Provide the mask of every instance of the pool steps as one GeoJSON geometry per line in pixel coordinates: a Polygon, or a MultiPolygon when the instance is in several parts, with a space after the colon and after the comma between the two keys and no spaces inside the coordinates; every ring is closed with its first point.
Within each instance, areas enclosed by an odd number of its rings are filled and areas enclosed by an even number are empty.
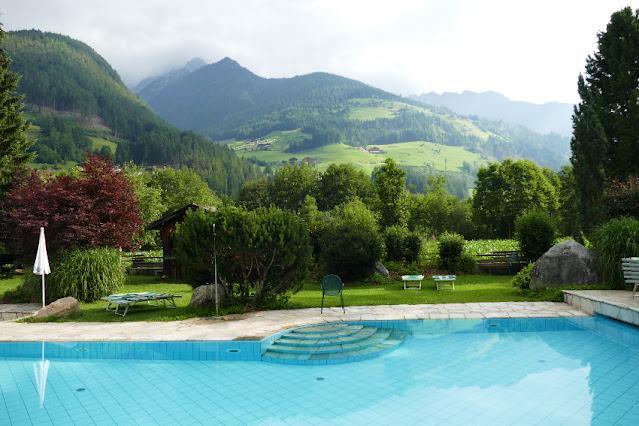
{"type": "Polygon", "coordinates": [[[396,330],[356,324],[340,323],[332,323],[300,327],[286,332],[268,346],[262,356],[262,361],[290,364],[300,364],[307,365],[355,362],[380,356],[393,350],[400,346],[407,334],[406,330],[396,330]]]}

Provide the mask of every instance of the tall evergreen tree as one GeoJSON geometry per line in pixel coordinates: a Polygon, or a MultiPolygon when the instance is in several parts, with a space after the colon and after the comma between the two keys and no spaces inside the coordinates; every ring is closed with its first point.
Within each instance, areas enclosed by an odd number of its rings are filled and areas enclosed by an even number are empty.
{"type": "Polygon", "coordinates": [[[405,183],[406,183],[406,172],[397,165],[396,161],[392,157],[387,157],[383,165],[376,169],[373,173],[375,180],[375,189],[378,195],[377,209],[380,214],[380,225],[383,227],[398,225],[405,225],[407,213],[406,208],[405,183]]]}
{"type": "MultiPolygon", "coordinates": [[[[592,99],[592,105],[608,140],[606,148],[604,166],[607,177],[624,179],[631,174],[639,174],[639,111],[639,34],[639,10],[635,12],[629,6],[613,14],[605,32],[598,34],[598,51],[592,57],[588,57],[586,65],[586,87],[592,99]]],[[[585,99],[581,90],[582,102],[591,103],[585,99]]]]}
{"type": "Polygon", "coordinates": [[[608,143],[606,135],[592,104],[592,97],[583,77],[579,76],[578,88],[582,101],[575,109],[573,117],[573,137],[571,141],[572,156],[571,161],[573,168],[574,179],[577,196],[577,203],[581,225],[581,229],[587,233],[595,226],[601,223],[603,216],[600,202],[605,184],[606,175],[604,165],[608,143]]]}
{"type": "Polygon", "coordinates": [[[17,96],[15,92],[20,76],[8,70],[11,61],[6,52],[2,47],[5,33],[0,27],[0,193],[4,192],[7,188],[13,172],[19,167],[32,159],[35,154],[26,152],[33,143],[28,141],[26,134],[27,126],[21,114],[23,96],[17,96]]]}

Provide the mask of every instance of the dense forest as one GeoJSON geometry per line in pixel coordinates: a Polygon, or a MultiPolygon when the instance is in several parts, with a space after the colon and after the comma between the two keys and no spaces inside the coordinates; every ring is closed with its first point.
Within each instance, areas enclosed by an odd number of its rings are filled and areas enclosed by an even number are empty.
{"type": "MultiPolygon", "coordinates": [[[[235,195],[244,182],[258,178],[261,174],[260,169],[248,161],[237,157],[233,151],[212,143],[205,137],[195,133],[176,129],[157,116],[144,102],[129,92],[114,69],[91,48],[83,43],[62,35],[31,30],[7,33],[5,48],[12,60],[11,70],[22,75],[17,91],[26,95],[25,101],[29,109],[39,116],[59,112],[71,112],[90,123],[94,116],[98,116],[110,130],[117,143],[115,158],[120,165],[130,160],[140,164],[164,163],[176,166],[187,166],[196,171],[217,193],[235,195]]],[[[71,160],[87,146],[85,136],[76,127],[74,139],[75,148],[61,146],[50,133],[45,133],[38,144],[40,152],[51,159],[60,158],[71,160]]],[[[48,119],[38,117],[42,122],[48,119]]],[[[73,130],[73,125],[65,125],[73,130]]]]}

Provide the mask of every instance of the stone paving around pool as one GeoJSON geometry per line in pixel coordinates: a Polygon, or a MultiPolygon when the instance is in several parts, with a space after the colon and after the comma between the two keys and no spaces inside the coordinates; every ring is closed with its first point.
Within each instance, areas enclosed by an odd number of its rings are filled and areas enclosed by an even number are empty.
{"type": "Polygon", "coordinates": [[[347,307],[345,315],[340,308],[325,308],[322,315],[319,308],[252,312],[247,314],[229,315],[218,318],[196,318],[179,321],[137,322],[133,321],[105,323],[79,322],[49,323],[19,323],[11,321],[0,321],[0,341],[174,341],[223,340],[259,340],[279,331],[300,326],[330,322],[436,319],[571,317],[590,316],[577,308],[565,303],[541,302],[497,302],[495,303],[466,303],[402,305],[356,306],[347,307]]]}

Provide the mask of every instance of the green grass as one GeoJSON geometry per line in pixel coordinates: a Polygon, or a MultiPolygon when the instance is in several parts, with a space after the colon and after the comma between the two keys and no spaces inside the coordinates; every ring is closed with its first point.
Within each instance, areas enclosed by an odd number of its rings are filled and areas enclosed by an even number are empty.
{"type": "Polygon", "coordinates": [[[0,278],[0,299],[4,293],[8,291],[14,290],[23,283],[23,278],[20,276],[12,276],[8,277],[0,278]]]}
{"type": "Polygon", "coordinates": [[[294,157],[301,159],[305,157],[312,157],[317,163],[317,168],[323,172],[331,163],[342,164],[350,164],[358,170],[364,170],[368,175],[388,157],[394,157],[400,165],[409,166],[429,166],[438,171],[449,171],[454,172],[459,171],[465,161],[474,165],[484,164],[488,161],[478,154],[472,153],[461,147],[446,146],[424,141],[415,141],[378,146],[386,152],[382,154],[371,154],[360,150],[356,147],[340,144],[332,144],[295,153],[288,153],[275,145],[274,149],[264,150],[236,150],[237,155],[245,157],[255,157],[259,160],[269,163],[280,163],[294,157]]]}
{"type": "MultiPolygon", "coordinates": [[[[343,293],[346,306],[374,305],[423,304],[446,303],[491,302],[532,301],[537,299],[522,294],[511,284],[512,276],[467,275],[458,277],[455,283],[455,290],[436,290],[435,281],[426,277],[422,283],[422,290],[404,290],[402,281],[398,278],[388,284],[380,285],[357,285],[345,287],[343,293]]],[[[291,296],[290,303],[292,308],[308,308],[321,306],[321,291],[319,282],[306,283],[301,291],[291,296]]],[[[325,306],[333,307],[340,306],[339,297],[325,297],[325,306]]]]}
{"type": "Polygon", "coordinates": [[[95,151],[100,151],[100,149],[104,146],[108,146],[110,149],[112,155],[115,155],[117,148],[117,143],[114,142],[103,138],[102,137],[98,137],[92,136],[90,138],[92,142],[92,150],[95,151]]]}
{"type": "Polygon", "coordinates": [[[352,120],[368,121],[380,118],[393,118],[400,109],[406,106],[406,104],[399,102],[372,99],[368,98],[355,98],[348,101],[351,106],[349,109],[348,118],[352,120]],[[356,104],[360,104],[357,107],[356,104]]]}
{"type": "Polygon", "coordinates": [[[135,275],[129,275],[126,280],[126,284],[117,292],[122,293],[144,292],[167,293],[183,296],[175,299],[177,309],[151,306],[145,303],[138,303],[130,307],[127,315],[123,317],[111,312],[106,311],[107,302],[102,300],[89,303],[81,303],[82,316],[72,320],[86,322],[150,321],[169,321],[211,315],[211,311],[190,308],[189,304],[193,290],[189,284],[163,281],[158,277],[135,275]]]}
{"type": "MultiPolygon", "coordinates": [[[[458,276],[455,285],[455,290],[437,290],[434,281],[426,277],[422,283],[422,290],[403,290],[403,283],[399,277],[370,280],[363,284],[348,284],[344,290],[344,298],[346,306],[402,305],[445,303],[532,301],[546,300],[544,294],[521,293],[511,284],[512,276],[477,275],[458,276]]],[[[82,316],[63,321],[100,322],[149,321],[168,321],[213,315],[215,309],[193,309],[189,305],[193,289],[188,284],[177,282],[165,282],[156,276],[127,276],[126,283],[118,292],[145,292],[168,293],[183,296],[175,299],[177,308],[173,309],[160,308],[139,303],[131,307],[125,318],[106,311],[107,302],[101,300],[89,303],[81,303],[82,316]]],[[[322,299],[319,280],[307,281],[300,291],[290,295],[288,308],[320,308],[322,299]]],[[[0,292],[14,289],[22,283],[22,277],[0,279],[0,292]]],[[[326,297],[325,306],[332,307],[339,306],[339,297],[326,297]]],[[[220,314],[236,313],[238,310],[220,308],[220,314]]]]}
{"type": "Polygon", "coordinates": [[[55,165],[56,169],[53,169],[54,165],[49,163],[39,163],[31,162],[27,163],[27,166],[40,171],[47,170],[51,172],[55,175],[63,171],[67,171],[77,166],[78,163],[70,161],[67,161],[66,164],[60,164],[55,165]]]}
{"type": "Polygon", "coordinates": [[[27,139],[30,141],[35,141],[41,132],[41,127],[37,126],[38,125],[31,124],[30,128],[29,129],[26,133],[27,135],[27,139]]]}

